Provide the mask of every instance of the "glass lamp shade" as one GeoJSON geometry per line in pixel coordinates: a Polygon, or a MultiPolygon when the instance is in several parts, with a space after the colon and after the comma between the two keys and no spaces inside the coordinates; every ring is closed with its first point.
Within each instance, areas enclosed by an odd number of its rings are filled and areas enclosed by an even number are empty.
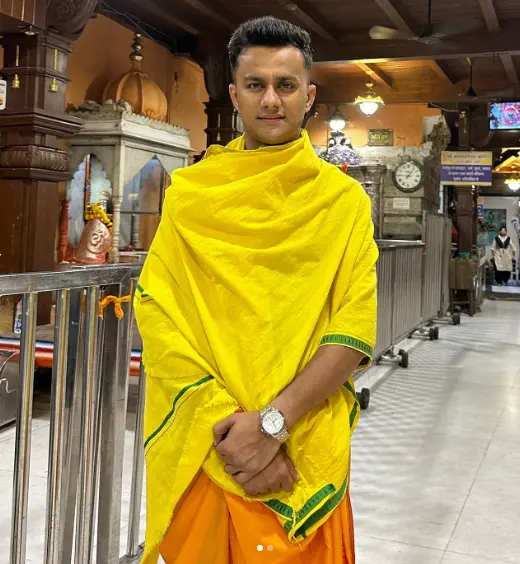
{"type": "Polygon", "coordinates": [[[364,94],[356,98],[354,103],[359,107],[362,113],[368,117],[374,115],[380,106],[384,105],[383,99],[372,91],[369,91],[364,94]]]}
{"type": "Polygon", "coordinates": [[[328,122],[330,129],[334,132],[340,132],[346,127],[347,123],[346,118],[342,114],[338,107],[332,115],[328,122]]]}

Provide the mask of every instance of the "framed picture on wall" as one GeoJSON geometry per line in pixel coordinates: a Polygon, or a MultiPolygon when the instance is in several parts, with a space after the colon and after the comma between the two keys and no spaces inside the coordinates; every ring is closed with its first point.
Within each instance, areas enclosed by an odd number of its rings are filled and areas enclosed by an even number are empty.
{"type": "Polygon", "coordinates": [[[507,209],[484,209],[483,213],[482,224],[483,231],[481,233],[479,237],[479,242],[486,240],[485,246],[491,245],[497,234],[502,226],[507,226],[507,209]]]}

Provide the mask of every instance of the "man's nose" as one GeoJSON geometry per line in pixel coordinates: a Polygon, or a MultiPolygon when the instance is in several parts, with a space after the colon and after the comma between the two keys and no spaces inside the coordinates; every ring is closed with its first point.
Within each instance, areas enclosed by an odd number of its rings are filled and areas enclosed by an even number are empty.
{"type": "Polygon", "coordinates": [[[280,107],[281,103],[280,97],[278,95],[275,88],[270,85],[266,90],[262,99],[262,106],[265,108],[276,108],[280,107]]]}

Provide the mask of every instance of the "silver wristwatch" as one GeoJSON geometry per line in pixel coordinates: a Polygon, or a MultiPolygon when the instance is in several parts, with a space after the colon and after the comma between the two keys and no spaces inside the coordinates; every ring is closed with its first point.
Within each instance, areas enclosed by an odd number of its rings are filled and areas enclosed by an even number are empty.
{"type": "Polygon", "coordinates": [[[273,438],[282,443],[286,442],[289,437],[289,433],[286,425],[285,418],[282,412],[271,406],[265,406],[260,412],[261,426],[261,430],[265,435],[273,438]]]}

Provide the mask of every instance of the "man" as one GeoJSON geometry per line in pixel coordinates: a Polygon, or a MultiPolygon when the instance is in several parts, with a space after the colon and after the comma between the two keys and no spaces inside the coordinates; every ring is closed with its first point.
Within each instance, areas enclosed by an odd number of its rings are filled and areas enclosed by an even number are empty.
{"type": "Polygon", "coordinates": [[[147,527],[145,563],[157,561],[159,552],[167,563],[196,564],[324,564],[355,563],[349,494],[350,437],[359,415],[351,374],[369,363],[375,339],[377,249],[374,242],[370,200],[360,185],[317,157],[301,124],[316,96],[311,82],[312,50],[308,33],[289,23],[268,17],[247,22],[239,27],[228,44],[234,83],[230,86],[231,97],[244,122],[245,134],[227,147],[213,146],[199,164],[175,172],[165,200],[163,217],[142,274],[136,297],[136,314],[143,340],[147,382],[147,399],[145,423],[147,474],[147,527]]]}
{"type": "Polygon", "coordinates": [[[495,279],[497,284],[500,285],[507,286],[509,282],[513,268],[513,259],[516,255],[516,248],[510,237],[508,236],[506,227],[502,226],[491,247],[493,257],[495,265],[495,279]]]}

